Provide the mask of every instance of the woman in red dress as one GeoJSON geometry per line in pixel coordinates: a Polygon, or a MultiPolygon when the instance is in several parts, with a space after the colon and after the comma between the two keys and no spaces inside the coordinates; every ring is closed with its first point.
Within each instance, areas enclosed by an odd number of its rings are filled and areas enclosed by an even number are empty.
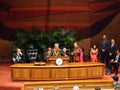
{"type": "Polygon", "coordinates": [[[79,46],[78,42],[75,42],[74,45],[74,51],[70,54],[74,56],[74,61],[79,62],[83,62],[84,61],[83,58],[83,54],[82,50],[79,46]]]}
{"type": "Polygon", "coordinates": [[[93,44],[93,48],[91,48],[90,52],[91,62],[98,62],[98,49],[95,44],[94,46],[93,44]]]}

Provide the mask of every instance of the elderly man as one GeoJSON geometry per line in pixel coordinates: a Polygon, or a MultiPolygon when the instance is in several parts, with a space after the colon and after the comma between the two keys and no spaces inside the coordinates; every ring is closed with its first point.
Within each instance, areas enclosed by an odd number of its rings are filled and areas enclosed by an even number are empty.
{"type": "Polygon", "coordinates": [[[14,63],[23,63],[24,62],[24,58],[23,53],[22,53],[20,48],[17,48],[16,51],[16,53],[14,54],[12,59],[14,63]]]}

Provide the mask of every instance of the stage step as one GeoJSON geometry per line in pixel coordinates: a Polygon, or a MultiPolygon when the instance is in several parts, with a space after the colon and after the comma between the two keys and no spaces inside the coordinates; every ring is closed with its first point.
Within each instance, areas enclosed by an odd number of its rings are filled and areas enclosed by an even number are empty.
{"type": "Polygon", "coordinates": [[[42,88],[46,90],[53,90],[55,86],[59,87],[60,90],[72,90],[73,87],[77,85],[78,87],[79,85],[80,90],[89,90],[87,89],[92,90],[94,90],[95,87],[99,87],[104,88],[101,90],[105,89],[103,90],[113,90],[113,81],[111,80],[102,80],[95,79],[91,80],[74,80],[60,81],[48,81],[34,82],[25,82],[24,85],[24,90],[37,90],[38,88],[42,88]]]}

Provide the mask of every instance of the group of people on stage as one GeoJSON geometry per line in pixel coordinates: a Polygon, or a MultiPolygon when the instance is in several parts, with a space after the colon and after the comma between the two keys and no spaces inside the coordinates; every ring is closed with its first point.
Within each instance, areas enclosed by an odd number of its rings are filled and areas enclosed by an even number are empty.
{"type": "MultiPolygon", "coordinates": [[[[102,40],[100,42],[100,48],[98,49],[96,45],[92,45],[94,46],[90,49],[90,58],[91,62],[96,62],[100,61],[98,59],[98,53],[100,53],[101,59],[101,63],[106,63],[106,69],[110,71],[111,74],[114,70],[116,74],[118,73],[118,69],[120,61],[120,52],[117,48],[117,44],[115,43],[115,39],[111,39],[110,42],[107,38],[106,35],[103,35],[102,40]]],[[[85,55],[83,50],[80,46],[78,42],[74,42],[73,47],[74,45],[74,49],[70,54],[70,50],[68,53],[68,49],[65,47],[62,49],[61,50],[58,43],[56,43],[55,42],[54,47],[53,49],[50,47],[48,47],[47,51],[45,53],[45,59],[46,59],[50,56],[70,56],[72,57],[72,61],[80,62],[84,62],[85,55]]],[[[15,51],[17,51],[15,55],[14,54],[13,59],[14,63],[18,63],[23,61],[20,59],[23,59],[23,55],[20,49],[19,48],[15,51]]]]}
{"type": "Polygon", "coordinates": [[[55,43],[54,46],[53,50],[51,47],[48,47],[48,49],[45,53],[45,57],[54,56],[68,56],[70,54],[67,52],[67,48],[65,48],[65,47],[61,50],[58,43],[55,43]]]}
{"type": "Polygon", "coordinates": [[[45,51],[45,56],[46,60],[49,56],[73,56],[72,60],[73,58],[73,61],[79,62],[83,62],[84,61],[83,58],[84,60],[83,56],[83,52],[81,48],[79,46],[78,42],[75,42],[74,45],[74,50],[71,54],[70,51],[69,52],[65,46],[62,50],[59,48],[59,44],[57,43],[54,44],[54,48],[52,49],[49,47],[47,51],[46,53],[45,51]]]}
{"type": "Polygon", "coordinates": [[[115,43],[115,39],[111,39],[110,42],[107,38],[106,35],[103,35],[103,37],[100,43],[101,61],[102,63],[106,62],[106,69],[108,73],[108,70],[110,74],[114,72],[115,72],[116,75],[118,73],[118,69],[120,61],[120,52],[118,48],[117,49],[117,44],[115,43]]]}
{"type": "MultiPolygon", "coordinates": [[[[113,73],[114,71],[116,75],[118,73],[118,69],[120,62],[120,52],[118,48],[117,49],[117,44],[115,43],[115,39],[111,39],[110,41],[108,40],[106,35],[103,35],[102,40],[100,42],[100,46],[99,48],[94,44],[92,48],[90,50],[90,58],[91,62],[99,62],[99,61],[98,58],[98,54],[100,55],[101,59],[100,63],[101,61],[101,63],[105,63],[106,65],[106,70],[110,72],[108,73],[113,73]]],[[[82,48],[80,46],[78,42],[75,42],[74,44],[74,48],[73,52],[70,53],[72,54],[68,54],[66,53],[67,49],[65,48],[63,48],[61,52],[61,49],[60,51],[59,44],[55,44],[53,49],[53,52],[52,49],[50,48],[48,48],[48,57],[52,55],[53,56],[60,56],[58,55],[64,56],[68,55],[69,56],[73,56],[72,60],[78,62],[84,62],[85,55],[82,48]],[[50,51],[54,53],[50,54],[49,54],[49,50],[50,51]]]]}

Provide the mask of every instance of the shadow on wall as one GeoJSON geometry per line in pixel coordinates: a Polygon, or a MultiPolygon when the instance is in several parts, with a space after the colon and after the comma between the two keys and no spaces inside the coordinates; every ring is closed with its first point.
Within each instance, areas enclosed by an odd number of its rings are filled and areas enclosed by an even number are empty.
{"type": "MultiPolygon", "coordinates": [[[[94,24],[89,27],[83,29],[77,30],[79,29],[74,29],[78,31],[78,35],[76,36],[78,36],[78,40],[81,40],[92,37],[95,35],[96,35],[102,31],[110,22],[118,13],[119,12],[114,13],[111,15],[98,22],[94,24]]],[[[13,36],[15,33],[17,31],[12,28],[10,28],[3,25],[5,24],[0,23],[0,30],[1,34],[0,32],[0,38],[4,40],[12,41],[14,38],[13,36]]]]}
{"type": "Polygon", "coordinates": [[[81,40],[88,38],[90,38],[96,35],[102,31],[113,19],[118,13],[117,11],[116,13],[115,13],[111,15],[96,23],[87,28],[80,30],[78,30],[78,39],[81,40]]]}

